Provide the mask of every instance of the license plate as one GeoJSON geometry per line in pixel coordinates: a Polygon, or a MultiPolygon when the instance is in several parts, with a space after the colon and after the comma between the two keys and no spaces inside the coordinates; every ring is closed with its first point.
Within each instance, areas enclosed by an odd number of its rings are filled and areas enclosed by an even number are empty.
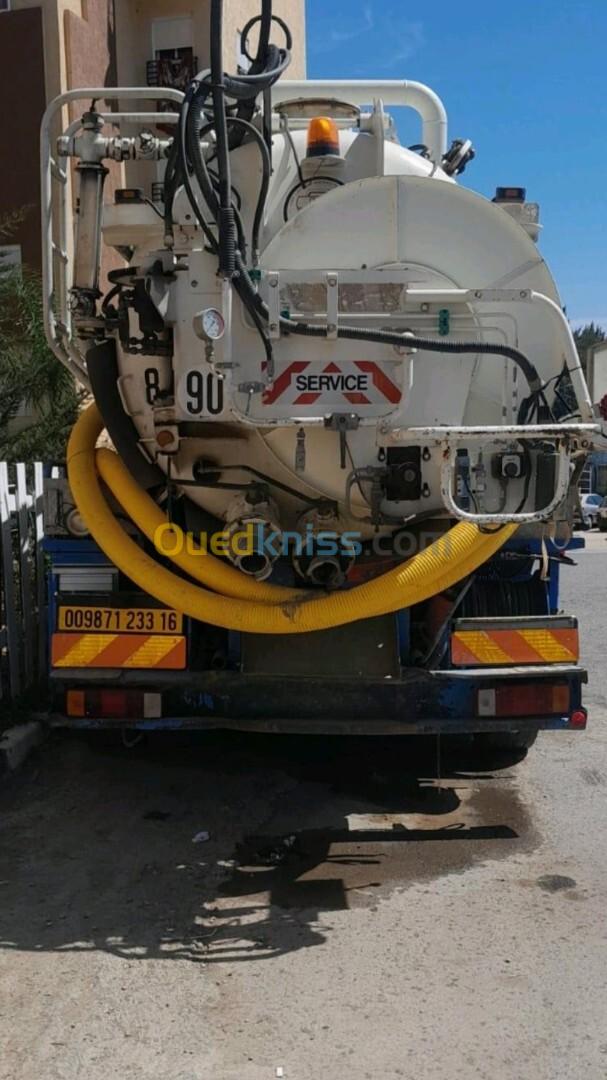
{"type": "Polygon", "coordinates": [[[130,633],[137,634],[146,633],[175,635],[181,634],[183,626],[183,615],[170,609],[101,607],[97,606],[69,606],[59,607],[57,631],[69,632],[130,633]]]}

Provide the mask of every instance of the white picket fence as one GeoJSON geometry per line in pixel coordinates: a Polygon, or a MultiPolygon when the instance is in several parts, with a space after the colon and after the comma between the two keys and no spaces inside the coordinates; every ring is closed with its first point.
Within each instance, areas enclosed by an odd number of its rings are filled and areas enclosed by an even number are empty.
{"type": "Polygon", "coordinates": [[[12,465],[0,461],[0,698],[3,705],[39,684],[46,674],[46,589],[43,544],[43,468],[41,463],[12,465]]]}

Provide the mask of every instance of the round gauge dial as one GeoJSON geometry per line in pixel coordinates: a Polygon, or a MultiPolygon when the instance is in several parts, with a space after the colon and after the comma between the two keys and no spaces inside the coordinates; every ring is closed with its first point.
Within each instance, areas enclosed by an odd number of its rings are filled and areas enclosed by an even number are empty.
{"type": "Polygon", "coordinates": [[[211,341],[215,341],[221,339],[225,332],[225,322],[223,316],[217,309],[210,308],[201,313],[201,324],[204,335],[211,341]]]}

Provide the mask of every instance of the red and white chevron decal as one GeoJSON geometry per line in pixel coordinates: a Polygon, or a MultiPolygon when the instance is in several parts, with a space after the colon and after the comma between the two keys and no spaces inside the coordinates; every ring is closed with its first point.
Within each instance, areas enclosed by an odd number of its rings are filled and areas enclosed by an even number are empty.
{"type": "Polygon", "coordinates": [[[283,403],[298,406],[312,406],[322,399],[333,403],[343,397],[351,405],[365,406],[380,403],[385,400],[394,405],[400,404],[402,391],[377,363],[370,361],[331,362],[321,369],[313,362],[296,361],[290,364],[276,378],[271,388],[263,396],[264,405],[269,406],[286,397],[291,400],[283,403]]]}

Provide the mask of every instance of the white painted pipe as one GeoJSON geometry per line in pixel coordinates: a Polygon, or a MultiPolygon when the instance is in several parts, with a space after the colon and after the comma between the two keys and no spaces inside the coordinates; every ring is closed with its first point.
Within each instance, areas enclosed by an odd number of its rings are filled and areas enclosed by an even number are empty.
{"type": "MultiPolygon", "coordinates": [[[[49,346],[58,358],[79,381],[90,388],[83,361],[74,344],[71,331],[71,317],[67,296],[59,297],[55,295],[53,197],[53,176],[60,181],[60,223],[61,251],[65,252],[67,244],[67,202],[66,193],[68,174],[64,166],[55,161],[52,143],[52,127],[57,115],[66,104],[76,101],[90,101],[147,100],[152,101],[169,100],[179,107],[185,96],[181,91],[163,87],[135,87],[121,88],[103,87],[99,88],[77,88],[64,92],[49,103],[41,121],[41,190],[43,303],[46,335],[49,346]],[[55,301],[62,308],[56,313],[54,309],[55,301]],[[66,329],[59,332],[60,326],[66,329]]],[[[80,121],[73,121],[66,133],[71,134],[79,129],[80,121]]],[[[150,114],[147,122],[153,122],[150,114]]]]}
{"type": "Polygon", "coordinates": [[[340,80],[328,81],[320,80],[298,81],[281,80],[273,87],[272,94],[275,103],[299,99],[334,98],[356,106],[369,105],[379,97],[385,105],[410,107],[418,113],[422,121],[422,141],[427,146],[433,161],[440,163],[448,148],[448,119],[444,104],[433,90],[419,82],[404,80],[340,80]]]}

